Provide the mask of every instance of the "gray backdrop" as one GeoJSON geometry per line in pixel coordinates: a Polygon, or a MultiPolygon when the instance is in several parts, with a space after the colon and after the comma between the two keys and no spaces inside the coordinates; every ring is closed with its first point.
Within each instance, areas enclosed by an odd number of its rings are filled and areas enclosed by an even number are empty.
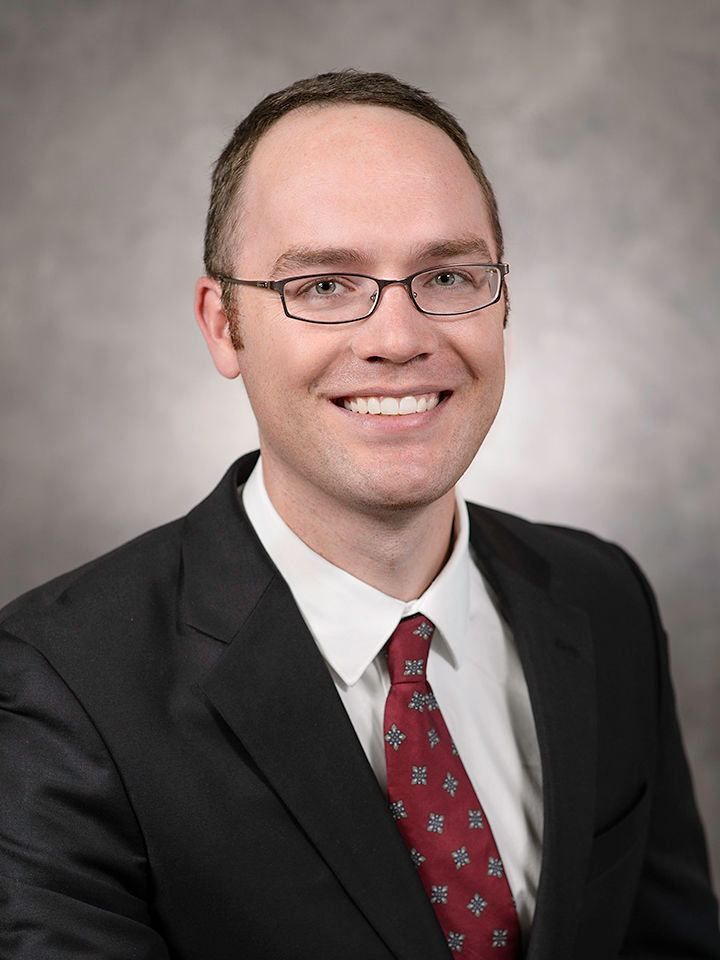
{"type": "Polygon", "coordinates": [[[499,421],[465,480],[468,495],[537,519],[571,523],[620,541],[635,554],[655,585],[671,636],[677,691],[688,749],[718,871],[720,864],[720,677],[717,477],[720,109],[720,5],[714,0],[465,0],[284,0],[159,0],[2,0],[2,271],[0,601],[184,511],[207,492],[233,458],[254,445],[255,432],[241,386],[216,375],[191,317],[192,288],[201,264],[201,239],[210,167],[234,125],[261,96],[307,74],[348,66],[388,70],[435,93],[458,114],[497,188],[508,242],[512,299],[509,386],[499,421]]]}

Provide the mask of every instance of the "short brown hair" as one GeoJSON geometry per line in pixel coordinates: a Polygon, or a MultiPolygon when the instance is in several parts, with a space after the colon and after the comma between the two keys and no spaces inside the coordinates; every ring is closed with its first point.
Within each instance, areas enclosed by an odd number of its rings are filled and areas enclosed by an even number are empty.
{"type": "Polygon", "coordinates": [[[480,186],[486,201],[496,243],[498,260],[503,256],[503,240],[495,195],[478,159],[469,144],[466,134],[455,118],[429,94],[384,73],[367,73],[349,69],[340,72],[326,73],[302,80],[264,98],[237,127],[214,167],[205,235],[204,258],[207,275],[215,277],[232,273],[230,240],[237,222],[237,199],[241,183],[254,149],[265,132],[285,114],[307,105],[353,103],[387,106],[412,114],[436,126],[445,132],[459,148],[480,186]]]}

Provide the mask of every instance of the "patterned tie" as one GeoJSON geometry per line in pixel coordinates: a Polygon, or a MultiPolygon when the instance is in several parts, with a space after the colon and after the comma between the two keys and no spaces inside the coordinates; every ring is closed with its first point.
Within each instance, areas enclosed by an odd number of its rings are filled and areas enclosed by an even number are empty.
{"type": "Polygon", "coordinates": [[[520,938],[516,912],[499,854],[487,821],[424,674],[434,626],[420,614],[400,621],[388,644],[388,659],[391,687],[386,703],[384,724],[388,787],[391,810],[446,936],[450,950],[468,960],[520,957],[520,938]]]}

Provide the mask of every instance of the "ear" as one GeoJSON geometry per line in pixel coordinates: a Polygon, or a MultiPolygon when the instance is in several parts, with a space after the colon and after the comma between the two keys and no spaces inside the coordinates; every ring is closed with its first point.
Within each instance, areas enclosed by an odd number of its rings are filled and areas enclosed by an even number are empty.
{"type": "Polygon", "coordinates": [[[222,304],[219,282],[203,275],[197,282],[195,287],[194,310],[196,320],[204,337],[216,368],[222,375],[230,379],[236,378],[240,372],[236,350],[231,340],[229,323],[222,304]]]}

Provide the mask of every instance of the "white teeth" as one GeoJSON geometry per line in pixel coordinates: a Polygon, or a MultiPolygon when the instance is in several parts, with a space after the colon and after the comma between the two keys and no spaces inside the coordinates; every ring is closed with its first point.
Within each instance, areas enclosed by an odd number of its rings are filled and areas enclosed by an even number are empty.
{"type": "Polygon", "coordinates": [[[439,402],[439,394],[426,394],[417,396],[410,395],[400,398],[381,396],[358,397],[343,399],[343,406],[354,413],[392,416],[426,412],[435,408],[439,402]]]}

